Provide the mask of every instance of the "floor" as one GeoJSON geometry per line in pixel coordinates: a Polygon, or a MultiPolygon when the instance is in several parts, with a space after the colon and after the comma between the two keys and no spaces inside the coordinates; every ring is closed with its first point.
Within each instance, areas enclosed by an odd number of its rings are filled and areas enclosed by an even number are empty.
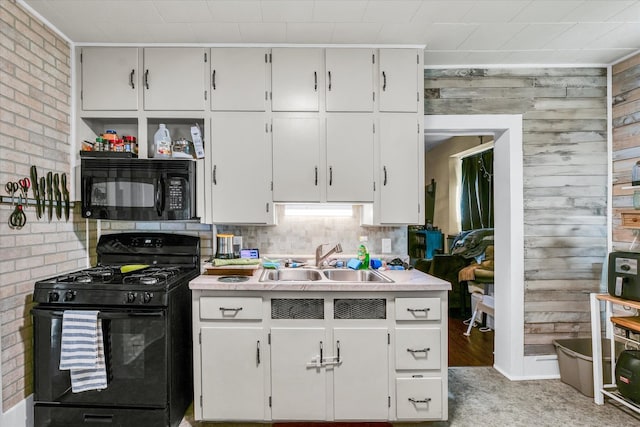
{"type": "MultiPolygon", "coordinates": [[[[593,399],[585,396],[570,386],[557,380],[511,381],[490,367],[451,367],[449,371],[449,422],[413,423],[399,423],[396,427],[441,427],[445,426],[458,427],[528,427],[532,426],[541,427],[573,426],[588,427],[614,426],[619,427],[637,427],[640,423],[640,415],[627,413],[625,409],[608,402],[603,406],[594,405],[593,399]]],[[[264,426],[266,424],[229,424],[196,422],[189,412],[179,427],[222,427],[226,425],[235,427],[264,426]]],[[[372,426],[385,426],[384,423],[350,424],[355,427],[372,426]]]]}
{"type": "Polygon", "coordinates": [[[449,347],[448,358],[448,367],[471,366],[492,366],[494,359],[493,351],[494,349],[494,331],[481,332],[477,327],[473,328],[469,337],[464,335],[468,327],[459,316],[450,315],[448,329],[448,343],[449,347]]]}

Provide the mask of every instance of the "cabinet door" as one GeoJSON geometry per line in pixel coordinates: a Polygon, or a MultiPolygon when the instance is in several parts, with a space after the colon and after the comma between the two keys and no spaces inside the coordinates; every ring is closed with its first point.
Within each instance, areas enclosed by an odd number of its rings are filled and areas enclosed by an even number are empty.
{"type": "Polygon", "coordinates": [[[138,69],[138,48],[112,47],[86,47],[81,49],[81,71],[82,81],[81,97],[83,110],[138,110],[138,84],[139,80],[138,69]]]}
{"type": "Polygon", "coordinates": [[[273,123],[273,200],[277,202],[316,202],[320,200],[320,119],[316,117],[289,117],[287,118],[274,118],[273,123]]]}
{"type": "Polygon", "coordinates": [[[272,53],[272,111],[319,111],[319,94],[323,87],[323,76],[324,72],[323,59],[323,49],[313,48],[273,48],[272,53]]]}
{"type": "Polygon", "coordinates": [[[271,147],[267,131],[264,113],[214,113],[212,121],[212,148],[210,152],[212,159],[212,218],[214,223],[273,223],[273,209],[271,195],[271,147]]]}
{"type": "Polygon", "coordinates": [[[419,99],[418,86],[418,53],[413,49],[380,49],[379,74],[379,111],[406,112],[417,112],[419,99]]]}
{"type": "Polygon", "coordinates": [[[420,139],[416,115],[410,114],[387,114],[380,117],[380,197],[380,223],[410,224],[419,222],[419,186],[423,179],[419,174],[419,147],[420,139]]]}
{"type": "Polygon", "coordinates": [[[201,329],[201,335],[202,415],[204,420],[229,420],[233,419],[250,420],[263,420],[265,416],[265,407],[264,384],[265,376],[263,351],[267,348],[263,335],[263,328],[247,327],[225,328],[206,327],[201,329]]]}
{"type": "Polygon", "coordinates": [[[326,49],[326,111],[352,111],[369,112],[373,111],[373,78],[374,70],[373,57],[374,49],[369,49],[346,48],[344,49],[326,49]]]}
{"type": "Polygon", "coordinates": [[[373,119],[370,115],[342,114],[327,117],[326,129],[327,141],[327,202],[373,202],[374,168],[373,158],[374,148],[373,119]]]}
{"type": "Polygon", "coordinates": [[[216,111],[265,111],[267,99],[267,61],[268,49],[262,48],[212,48],[211,53],[211,110],[216,111]]]}
{"type": "Polygon", "coordinates": [[[326,376],[324,367],[312,367],[315,361],[324,356],[325,328],[271,328],[271,376],[272,398],[272,420],[326,420],[326,376]]]}
{"type": "Polygon", "coordinates": [[[334,345],[333,354],[335,359],[339,355],[339,364],[334,367],[334,416],[336,420],[388,420],[388,398],[389,394],[388,371],[388,330],[384,328],[334,328],[334,345]]]}
{"type": "Polygon", "coordinates": [[[144,93],[144,110],[204,110],[205,73],[204,48],[144,48],[144,73],[143,77],[144,93]]]}

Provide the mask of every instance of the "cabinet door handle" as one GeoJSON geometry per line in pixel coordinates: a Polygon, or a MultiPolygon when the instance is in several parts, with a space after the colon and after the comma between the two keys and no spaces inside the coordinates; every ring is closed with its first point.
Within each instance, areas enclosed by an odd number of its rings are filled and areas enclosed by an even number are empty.
{"type": "Polygon", "coordinates": [[[317,91],[318,82],[317,77],[317,73],[318,72],[314,71],[314,91],[317,91]]]}
{"type": "Polygon", "coordinates": [[[317,186],[318,184],[318,168],[316,165],[315,170],[315,174],[314,185],[317,186]]]}
{"type": "Polygon", "coordinates": [[[420,399],[408,398],[408,401],[415,404],[422,403],[426,403],[428,404],[431,400],[431,398],[420,399]]]}
{"type": "Polygon", "coordinates": [[[132,69],[130,75],[130,86],[133,88],[131,89],[135,89],[134,77],[135,73],[135,69],[132,69]]]}
{"type": "Polygon", "coordinates": [[[216,90],[216,71],[214,68],[212,75],[212,84],[213,90],[216,90]]]}
{"type": "Polygon", "coordinates": [[[323,363],[323,342],[321,341],[319,342],[320,358],[320,363],[323,363]]]}
{"type": "Polygon", "coordinates": [[[233,311],[237,313],[243,309],[242,307],[219,307],[219,310],[224,313],[224,312],[229,311],[233,311]]]}
{"type": "Polygon", "coordinates": [[[257,365],[260,365],[261,361],[260,354],[260,342],[258,339],[257,344],[256,357],[256,361],[257,365]]]}
{"type": "Polygon", "coordinates": [[[331,91],[332,87],[331,71],[328,71],[328,90],[331,91]]]}
{"type": "Polygon", "coordinates": [[[430,311],[430,308],[415,309],[413,308],[407,308],[407,312],[408,311],[412,313],[419,312],[424,312],[426,313],[430,311]]]}
{"type": "Polygon", "coordinates": [[[212,175],[212,180],[214,185],[217,185],[217,181],[216,174],[217,165],[214,165],[212,175]]]}
{"type": "Polygon", "coordinates": [[[407,352],[409,352],[413,354],[416,353],[428,353],[430,350],[430,348],[417,349],[413,349],[407,348],[407,352]]]}
{"type": "Polygon", "coordinates": [[[386,166],[383,166],[384,177],[383,181],[383,185],[386,186],[387,184],[387,171],[386,166]]]}
{"type": "Polygon", "coordinates": [[[339,363],[340,363],[340,342],[338,339],[336,342],[336,362],[339,363]]]}
{"type": "Polygon", "coordinates": [[[330,166],[329,169],[329,184],[331,187],[332,183],[332,166],[330,166]]]}
{"type": "Polygon", "coordinates": [[[149,71],[148,68],[145,72],[144,78],[144,82],[146,89],[149,89],[149,83],[148,81],[149,71]]]}
{"type": "Polygon", "coordinates": [[[385,91],[386,91],[386,72],[384,71],[382,71],[383,81],[383,85],[382,90],[385,91]]]}

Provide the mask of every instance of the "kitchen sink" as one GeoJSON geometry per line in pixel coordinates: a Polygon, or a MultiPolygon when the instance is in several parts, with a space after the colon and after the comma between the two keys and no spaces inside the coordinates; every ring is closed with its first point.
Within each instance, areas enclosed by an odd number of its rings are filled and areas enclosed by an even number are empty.
{"type": "Polygon", "coordinates": [[[259,280],[261,282],[286,281],[293,281],[297,282],[304,281],[315,281],[322,280],[322,276],[320,272],[316,270],[306,269],[281,269],[277,270],[264,270],[259,280]]]}
{"type": "Polygon", "coordinates": [[[323,273],[327,279],[335,281],[350,282],[376,282],[391,283],[393,281],[379,273],[371,270],[361,270],[339,269],[333,270],[324,270],[323,273]]]}

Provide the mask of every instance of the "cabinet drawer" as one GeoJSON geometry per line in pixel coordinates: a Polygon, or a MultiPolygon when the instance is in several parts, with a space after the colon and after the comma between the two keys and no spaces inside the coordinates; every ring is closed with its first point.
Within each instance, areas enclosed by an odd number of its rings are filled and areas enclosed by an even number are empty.
{"type": "Polygon", "coordinates": [[[396,398],[397,416],[398,420],[415,419],[440,419],[442,415],[442,383],[440,378],[398,378],[396,381],[396,398]]]}
{"type": "Polygon", "coordinates": [[[202,297],[200,300],[200,317],[203,319],[230,319],[234,320],[238,319],[249,320],[261,320],[263,316],[262,313],[262,298],[258,297],[202,297]]]}
{"type": "Polygon", "coordinates": [[[440,303],[440,298],[397,298],[395,301],[395,306],[396,320],[417,320],[421,321],[436,320],[440,320],[441,316],[440,303]]]}
{"type": "Polygon", "coordinates": [[[396,369],[409,369],[413,370],[426,369],[440,369],[440,335],[441,333],[439,328],[397,328],[395,332],[396,337],[395,340],[396,369]]]}

